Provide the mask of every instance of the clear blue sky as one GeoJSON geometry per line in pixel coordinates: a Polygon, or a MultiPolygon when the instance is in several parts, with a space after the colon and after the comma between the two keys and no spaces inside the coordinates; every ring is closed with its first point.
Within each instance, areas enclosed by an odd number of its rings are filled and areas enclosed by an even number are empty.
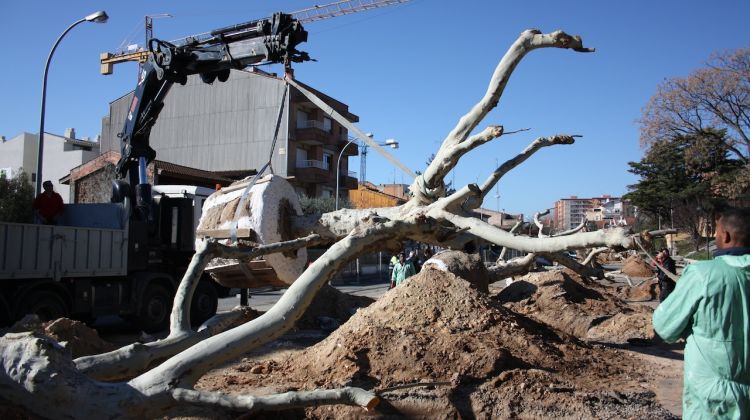
{"type": "MultiPolygon", "coordinates": [[[[636,179],[627,172],[627,162],[640,159],[637,118],[659,82],[669,77],[683,76],[702,65],[712,52],[750,45],[749,0],[686,0],[614,2],[606,1],[541,1],[531,2],[418,0],[408,3],[307,25],[310,40],[301,47],[319,61],[295,65],[297,78],[350,105],[350,110],[360,116],[360,128],[379,139],[396,138],[402,147],[393,153],[413,170],[424,169],[425,161],[460,117],[483,95],[491,74],[500,58],[522,30],[535,27],[547,33],[558,29],[583,36],[584,45],[598,49],[593,55],[550,49],[534,51],[517,68],[500,103],[481,126],[500,123],[508,130],[531,128],[529,132],[501,138],[468,154],[452,175],[457,186],[484,180],[497,163],[515,155],[536,137],[560,133],[584,135],[575,145],[544,149],[500,181],[499,209],[528,214],[553,206],[555,199],[572,196],[622,195],[636,179]]],[[[153,1],[135,0],[112,2],[80,0],[73,2],[27,0],[0,3],[0,33],[5,43],[1,73],[0,134],[10,138],[24,131],[38,133],[42,74],[46,57],[56,38],[69,24],[96,10],[105,9],[111,18],[106,25],[83,23],[67,34],[53,57],[48,83],[45,132],[62,133],[66,127],[75,127],[79,137],[96,137],[109,103],[134,88],[136,76],[136,63],[116,65],[114,76],[99,75],[99,52],[114,51],[125,41],[144,42],[143,16],[169,12],[174,18],[154,20],[154,36],[168,40],[266,16],[275,11],[295,11],[314,4],[310,1],[153,1]]],[[[411,181],[375,153],[368,154],[367,180],[375,183],[411,181]]],[[[493,191],[484,206],[493,209],[499,206],[493,191]]],[[[350,166],[358,171],[358,158],[351,158],[350,166]]]]}

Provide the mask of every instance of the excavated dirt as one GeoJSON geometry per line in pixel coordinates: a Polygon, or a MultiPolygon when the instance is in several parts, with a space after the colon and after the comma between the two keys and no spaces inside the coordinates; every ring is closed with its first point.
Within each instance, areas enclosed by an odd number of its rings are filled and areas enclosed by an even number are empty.
{"type": "MultiPolygon", "coordinates": [[[[499,299],[479,292],[474,285],[451,274],[427,267],[403,285],[388,292],[367,308],[359,310],[349,321],[322,341],[310,348],[255,358],[247,358],[232,366],[209,373],[199,381],[196,388],[234,393],[266,394],[295,390],[357,386],[377,391],[383,400],[373,413],[364,413],[361,408],[336,405],[270,414],[268,418],[348,418],[365,416],[379,418],[415,417],[420,418],[535,418],[544,417],[595,418],[676,418],[657,403],[653,390],[643,378],[648,372],[641,358],[627,356],[623,351],[581,341],[504,307],[499,299]],[[393,387],[416,383],[430,384],[397,389],[393,387]]],[[[581,301],[594,301],[601,292],[562,281],[571,291],[565,292],[581,301]]],[[[613,304],[610,309],[625,310],[613,304]]]]}
{"type": "Polygon", "coordinates": [[[27,315],[11,327],[8,331],[13,332],[31,331],[48,336],[60,343],[65,343],[65,347],[71,351],[72,358],[107,352],[116,349],[118,346],[102,339],[99,335],[97,331],[87,326],[85,323],[67,318],[62,318],[42,323],[37,315],[27,315]]]}
{"type": "Polygon", "coordinates": [[[43,324],[44,333],[59,342],[68,342],[67,347],[71,349],[73,358],[102,353],[115,350],[118,346],[101,339],[97,331],[87,326],[82,322],[65,318],[60,318],[43,324]]]}
{"type": "Polygon", "coordinates": [[[645,302],[654,300],[658,298],[659,289],[658,288],[658,279],[652,278],[641,283],[634,287],[625,286],[621,286],[616,289],[617,295],[626,300],[634,302],[645,302]]]}
{"type": "Polygon", "coordinates": [[[618,297],[610,293],[608,289],[593,282],[585,280],[568,269],[556,271],[531,273],[512,283],[497,295],[498,300],[514,311],[581,339],[617,343],[624,343],[633,338],[645,339],[654,336],[651,324],[652,309],[646,306],[630,305],[618,297]]]}
{"type": "Polygon", "coordinates": [[[357,296],[351,295],[341,292],[333,287],[326,285],[320,290],[311,304],[296,324],[296,329],[313,329],[334,330],[347,321],[358,310],[371,304],[375,300],[365,296],[357,296]]]}
{"type": "Polygon", "coordinates": [[[654,276],[654,272],[650,265],[643,261],[640,257],[636,256],[629,256],[624,262],[621,272],[629,276],[634,277],[650,277],[654,276]]]}

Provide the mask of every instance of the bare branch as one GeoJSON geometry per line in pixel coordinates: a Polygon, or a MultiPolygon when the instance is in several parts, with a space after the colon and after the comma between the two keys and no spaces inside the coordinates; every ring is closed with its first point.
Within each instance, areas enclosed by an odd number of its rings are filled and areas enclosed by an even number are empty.
{"type": "Polygon", "coordinates": [[[580,231],[585,227],[588,221],[586,217],[584,217],[581,223],[577,226],[571,229],[552,235],[554,237],[571,235],[580,231]]]}
{"type": "Polygon", "coordinates": [[[233,410],[241,410],[248,414],[262,410],[280,410],[292,408],[313,406],[327,404],[342,404],[359,406],[368,411],[373,409],[379,404],[380,400],[374,393],[359,388],[349,387],[338,389],[290,392],[266,396],[230,395],[217,392],[199,391],[180,388],[174,389],[171,394],[175,401],[188,403],[194,405],[227,408],[233,410]]]}
{"type": "Polygon", "coordinates": [[[541,148],[557,144],[574,144],[574,137],[581,137],[574,135],[556,135],[549,137],[542,137],[538,138],[528,146],[520,153],[515,157],[507,161],[494,171],[488,179],[481,185],[482,199],[505,174],[528,159],[532,155],[541,148]]]}
{"type": "Polygon", "coordinates": [[[512,259],[506,262],[497,263],[492,266],[488,267],[489,281],[490,284],[513,276],[522,275],[528,273],[531,268],[532,263],[535,262],[536,254],[530,253],[522,257],[512,259]]]}
{"type": "Polygon", "coordinates": [[[582,263],[582,265],[587,266],[589,265],[598,254],[608,251],[610,249],[607,247],[600,247],[592,250],[590,252],[587,256],[582,263]]]}
{"type": "Polygon", "coordinates": [[[435,208],[428,211],[428,215],[439,220],[445,220],[460,228],[468,228],[469,233],[495,244],[529,252],[555,252],[569,249],[586,248],[604,246],[629,249],[633,247],[633,237],[628,235],[628,231],[622,228],[617,228],[592,232],[579,233],[575,235],[541,239],[513,235],[477,219],[460,216],[435,208]]]}
{"type": "MultiPolygon", "coordinates": [[[[510,230],[508,233],[513,234],[524,224],[523,220],[519,220],[510,230]]],[[[503,247],[500,253],[496,263],[501,263],[501,261],[503,261],[508,248],[507,247],[503,247]]]]}
{"type": "Polygon", "coordinates": [[[582,52],[590,52],[594,49],[583,48],[581,37],[568,35],[561,31],[557,31],[549,34],[543,34],[537,30],[528,30],[523,32],[506,53],[499,63],[494,72],[484,96],[468,113],[461,117],[455,128],[447,135],[433,160],[421,177],[422,186],[415,182],[411,188],[417,202],[424,203],[432,202],[429,198],[432,190],[439,189],[445,176],[457,164],[460,154],[456,150],[457,145],[465,141],[469,135],[492,109],[496,108],[513,71],[527,53],[540,48],[567,48],[582,52]]]}
{"type": "Polygon", "coordinates": [[[536,212],[534,215],[533,220],[535,224],[538,228],[538,238],[543,238],[547,236],[543,234],[543,224],[538,217],[547,215],[550,213],[550,209],[547,209],[541,212],[536,212]]]}
{"type": "Polygon", "coordinates": [[[604,270],[600,268],[596,268],[583,265],[579,263],[575,260],[561,253],[542,253],[541,255],[563,266],[572,270],[584,278],[593,277],[599,279],[604,279],[604,270]]]}

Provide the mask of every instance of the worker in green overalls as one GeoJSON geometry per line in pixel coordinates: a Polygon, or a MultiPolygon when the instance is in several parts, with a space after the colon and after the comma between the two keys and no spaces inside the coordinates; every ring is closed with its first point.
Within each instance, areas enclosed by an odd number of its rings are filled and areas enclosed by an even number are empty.
{"type": "Polygon", "coordinates": [[[673,292],[654,312],[653,323],[656,332],[667,342],[673,342],[680,338],[686,338],[684,358],[683,419],[721,418],[726,419],[750,419],[750,209],[728,209],[721,212],[717,220],[715,237],[717,249],[714,260],[693,263],[685,268],[673,292]]]}

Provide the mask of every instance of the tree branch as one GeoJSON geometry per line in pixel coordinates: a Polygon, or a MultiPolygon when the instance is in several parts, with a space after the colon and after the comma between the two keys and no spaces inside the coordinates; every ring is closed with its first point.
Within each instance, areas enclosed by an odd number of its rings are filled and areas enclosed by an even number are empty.
{"type": "Polygon", "coordinates": [[[507,161],[497,168],[480,187],[483,198],[505,174],[525,161],[538,150],[544,147],[551,146],[557,144],[573,144],[577,135],[556,135],[549,137],[542,137],[538,138],[534,141],[515,157],[507,161]]]}
{"type": "Polygon", "coordinates": [[[415,182],[410,189],[414,195],[414,202],[425,204],[431,202],[430,196],[433,190],[440,189],[444,178],[456,164],[461,155],[461,150],[456,147],[466,140],[469,135],[485,117],[489,111],[496,107],[513,71],[527,53],[540,48],[567,48],[582,52],[592,52],[593,49],[584,48],[580,37],[568,35],[561,31],[557,31],[549,34],[543,34],[537,30],[528,30],[523,32],[506,53],[498,64],[494,72],[484,96],[468,113],[461,117],[454,129],[447,135],[433,160],[422,175],[422,186],[415,182]]]}
{"type": "Polygon", "coordinates": [[[262,410],[275,410],[331,404],[342,404],[359,406],[368,411],[372,410],[379,404],[380,400],[374,393],[355,387],[347,387],[339,389],[289,392],[267,396],[229,395],[217,392],[199,391],[180,388],[174,389],[171,394],[175,401],[187,403],[194,405],[225,408],[237,411],[246,411],[242,414],[249,414],[262,410]]]}
{"type": "Polygon", "coordinates": [[[622,228],[617,228],[592,232],[579,233],[574,235],[543,239],[520,236],[516,236],[474,218],[460,216],[435,208],[428,212],[428,215],[437,219],[447,221],[459,228],[467,228],[469,233],[495,244],[529,252],[555,252],[569,249],[586,248],[602,246],[629,249],[634,246],[633,237],[628,235],[628,231],[622,228]]]}

